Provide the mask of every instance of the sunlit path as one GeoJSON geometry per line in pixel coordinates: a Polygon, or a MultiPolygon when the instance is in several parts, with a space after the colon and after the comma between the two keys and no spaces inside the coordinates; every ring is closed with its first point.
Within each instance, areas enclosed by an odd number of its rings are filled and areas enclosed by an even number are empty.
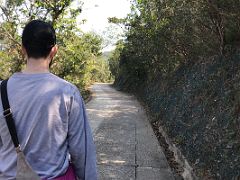
{"type": "Polygon", "coordinates": [[[111,179],[134,180],[170,180],[174,179],[172,175],[165,157],[162,151],[147,119],[143,109],[133,96],[122,93],[115,90],[108,84],[95,84],[92,88],[93,93],[93,98],[86,106],[91,126],[93,130],[97,150],[97,154],[99,174],[99,180],[106,180],[111,179]]]}

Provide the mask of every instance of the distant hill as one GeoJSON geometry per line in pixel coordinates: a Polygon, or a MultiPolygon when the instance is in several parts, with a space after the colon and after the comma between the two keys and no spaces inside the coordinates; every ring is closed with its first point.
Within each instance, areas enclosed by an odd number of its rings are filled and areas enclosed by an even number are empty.
{"type": "Polygon", "coordinates": [[[113,51],[106,51],[102,53],[102,58],[106,60],[108,60],[113,51]]]}

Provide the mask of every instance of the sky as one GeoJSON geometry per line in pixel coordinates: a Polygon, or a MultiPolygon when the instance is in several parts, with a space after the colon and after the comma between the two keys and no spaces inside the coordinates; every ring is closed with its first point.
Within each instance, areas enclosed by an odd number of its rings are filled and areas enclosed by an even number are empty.
{"type": "MultiPolygon", "coordinates": [[[[78,18],[79,23],[80,22],[84,19],[88,20],[83,24],[80,25],[81,29],[85,32],[95,32],[101,35],[105,32],[108,31],[109,26],[110,27],[114,29],[114,33],[119,34],[123,33],[122,32],[121,28],[108,23],[108,17],[113,17],[122,18],[126,17],[129,12],[130,14],[130,0],[83,0],[83,7],[82,12],[78,18]]],[[[106,51],[114,48],[113,44],[112,44],[105,48],[106,51]]]]}

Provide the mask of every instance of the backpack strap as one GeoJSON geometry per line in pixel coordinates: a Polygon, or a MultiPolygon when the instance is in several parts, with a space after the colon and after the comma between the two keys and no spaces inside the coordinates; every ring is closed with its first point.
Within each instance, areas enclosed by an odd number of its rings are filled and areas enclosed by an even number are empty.
{"type": "Polygon", "coordinates": [[[7,86],[8,78],[7,80],[3,80],[1,84],[1,95],[3,110],[3,116],[5,117],[6,121],[11,137],[11,138],[13,142],[17,152],[21,151],[16,129],[12,114],[12,112],[9,103],[7,90],[7,86]]]}

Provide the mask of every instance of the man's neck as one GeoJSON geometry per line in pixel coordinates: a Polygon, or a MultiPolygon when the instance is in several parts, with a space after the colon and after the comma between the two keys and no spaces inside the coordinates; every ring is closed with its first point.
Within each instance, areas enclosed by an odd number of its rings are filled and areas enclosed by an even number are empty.
{"type": "Polygon", "coordinates": [[[26,68],[21,72],[26,73],[32,74],[41,73],[48,73],[49,71],[49,60],[47,59],[42,59],[44,58],[39,59],[29,58],[27,61],[27,63],[26,68]]]}

